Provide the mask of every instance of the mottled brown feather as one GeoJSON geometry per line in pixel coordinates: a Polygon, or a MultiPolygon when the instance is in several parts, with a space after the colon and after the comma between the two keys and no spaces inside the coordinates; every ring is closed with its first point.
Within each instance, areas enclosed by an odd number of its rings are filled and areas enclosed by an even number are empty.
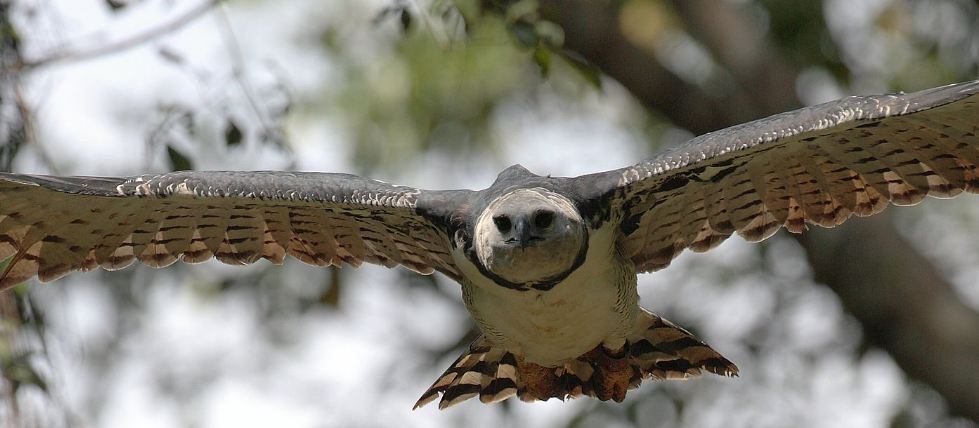
{"type": "Polygon", "coordinates": [[[459,274],[449,254],[446,238],[428,223],[405,210],[374,204],[370,205],[247,198],[174,196],[169,198],[100,196],[66,193],[31,184],[0,180],[0,260],[10,259],[5,271],[0,272],[0,290],[36,276],[43,281],[54,280],[72,271],[91,269],[98,266],[111,270],[124,268],[137,260],[152,267],[163,267],[180,260],[194,264],[213,258],[228,264],[248,264],[263,258],[280,264],[287,253],[305,262],[320,265],[375,263],[390,267],[402,265],[427,275],[437,269],[457,278],[459,274]]]}
{"type": "Polygon", "coordinates": [[[914,205],[928,196],[946,198],[979,190],[979,81],[906,95],[849,99],[760,121],[705,136],[682,147],[690,153],[718,153],[703,160],[676,164],[674,159],[686,159],[679,148],[656,159],[620,171],[623,177],[620,200],[629,216],[640,215],[634,227],[624,228],[620,246],[641,272],[664,268],[685,248],[705,252],[735,232],[752,242],[767,238],[781,226],[796,234],[805,230],[807,223],[832,228],[853,215],[864,216],[879,213],[887,204],[914,205]],[[737,143],[752,131],[761,137],[750,145],[737,143]],[[761,133],[762,127],[785,126],[783,130],[761,133]],[[811,112],[828,111],[821,123],[811,112]]]}

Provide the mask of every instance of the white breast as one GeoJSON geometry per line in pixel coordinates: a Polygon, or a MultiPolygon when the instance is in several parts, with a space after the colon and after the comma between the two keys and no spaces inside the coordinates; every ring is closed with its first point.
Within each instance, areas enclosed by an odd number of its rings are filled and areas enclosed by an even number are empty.
{"type": "Polygon", "coordinates": [[[481,275],[473,264],[458,250],[452,255],[468,280],[462,285],[466,306],[488,339],[496,345],[501,346],[530,362],[546,366],[555,366],[584,354],[603,342],[620,343],[633,327],[638,310],[638,298],[636,288],[636,276],[633,266],[619,255],[614,243],[614,227],[607,223],[605,228],[594,231],[589,238],[589,248],[584,263],[564,280],[547,291],[532,290],[520,291],[502,287],[481,275]]]}

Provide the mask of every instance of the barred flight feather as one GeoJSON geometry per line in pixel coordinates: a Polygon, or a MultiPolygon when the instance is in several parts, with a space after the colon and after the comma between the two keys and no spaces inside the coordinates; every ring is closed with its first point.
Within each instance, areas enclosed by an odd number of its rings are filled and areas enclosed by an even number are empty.
{"type": "MultiPolygon", "coordinates": [[[[368,181],[379,190],[360,194],[360,203],[352,196],[344,196],[345,203],[333,203],[331,194],[319,194],[319,186],[303,192],[310,184],[294,173],[258,173],[260,183],[271,184],[273,191],[251,188],[257,184],[246,173],[195,173],[191,172],[123,179],[91,178],[64,178],[0,174],[0,260],[11,259],[0,275],[0,290],[36,276],[42,281],[51,281],[75,270],[88,270],[100,266],[108,270],[121,269],[137,261],[152,267],[165,267],[179,260],[195,264],[213,258],[228,264],[250,264],[262,258],[281,264],[286,254],[315,265],[375,263],[390,267],[401,265],[427,275],[437,269],[456,279],[460,275],[449,254],[447,236],[426,219],[417,214],[402,195],[418,191],[368,181]],[[278,187],[297,186],[300,190],[290,193],[274,190],[278,187]],[[232,190],[217,191],[220,185],[232,190]]],[[[337,181],[332,174],[320,174],[312,178],[337,181]]]]}
{"type": "Polygon", "coordinates": [[[735,232],[751,242],[765,239],[782,226],[795,234],[804,231],[808,223],[830,228],[843,222],[852,215],[867,216],[881,212],[887,204],[914,205],[928,196],[946,198],[979,190],[979,124],[972,120],[979,112],[979,81],[905,95],[853,98],[780,115],[699,137],[654,159],[620,171],[619,200],[626,212],[638,217],[635,228],[623,228],[623,252],[644,272],[663,268],[685,248],[705,252],[735,232]],[[707,159],[690,163],[686,150],[706,154],[707,159]],[[826,114],[824,121],[811,120],[820,114],[826,114]]]}

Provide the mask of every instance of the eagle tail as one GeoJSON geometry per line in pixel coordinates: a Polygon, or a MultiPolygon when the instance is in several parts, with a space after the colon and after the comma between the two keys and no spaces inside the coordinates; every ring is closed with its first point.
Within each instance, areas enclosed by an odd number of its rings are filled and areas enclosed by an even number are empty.
{"type": "Polygon", "coordinates": [[[736,365],[687,331],[667,320],[643,309],[640,314],[641,319],[635,335],[629,338],[627,348],[630,365],[641,371],[643,379],[650,378],[654,380],[683,379],[699,376],[704,371],[725,376],[735,377],[739,374],[736,365]]]}
{"type": "Polygon", "coordinates": [[[600,344],[591,351],[558,367],[546,367],[524,361],[502,348],[493,346],[481,336],[471,345],[469,350],[457,359],[422,396],[414,406],[415,410],[441,397],[439,408],[443,409],[478,396],[483,403],[498,402],[517,395],[523,401],[545,401],[551,398],[565,399],[588,396],[604,401],[610,400],[623,401],[628,390],[636,388],[646,379],[661,380],[684,379],[698,376],[705,371],[726,376],[737,376],[739,370],[733,363],[685,330],[652,313],[642,310],[636,329],[621,348],[612,351],[600,344]]]}
{"type": "Polygon", "coordinates": [[[435,400],[441,394],[439,405],[440,410],[477,396],[485,403],[499,402],[517,394],[519,386],[518,365],[516,357],[502,348],[490,345],[482,335],[470,345],[470,349],[458,358],[419,399],[413,407],[417,409],[435,400]]]}

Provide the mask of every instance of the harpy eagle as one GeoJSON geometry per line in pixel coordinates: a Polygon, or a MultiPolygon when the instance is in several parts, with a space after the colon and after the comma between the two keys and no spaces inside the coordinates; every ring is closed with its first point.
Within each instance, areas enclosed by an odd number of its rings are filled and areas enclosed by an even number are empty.
{"type": "Polygon", "coordinates": [[[527,401],[584,396],[620,401],[645,379],[683,379],[706,372],[734,376],[738,367],[690,333],[637,305],[636,274],[661,269],[686,248],[699,252],[711,249],[735,232],[748,241],[762,241],[782,227],[799,234],[809,224],[835,227],[852,215],[867,216],[880,212],[887,204],[912,205],[929,196],[944,198],[979,190],[979,80],[904,94],[851,97],[754,121],[697,137],[630,167],[571,178],[538,176],[518,165],[506,168],[486,190],[421,190],[343,174],[284,172],[181,172],[125,178],[41,176],[1,173],[0,181],[0,291],[36,276],[48,282],[75,270],[120,269],[137,261],[160,268],[180,260],[193,263],[215,258],[229,264],[249,264],[261,258],[280,264],[287,255],[318,266],[371,263],[404,267],[425,275],[438,271],[461,284],[465,304],[482,334],[416,402],[416,409],[440,397],[439,409],[476,397],[487,403],[515,396],[527,401]]]}

